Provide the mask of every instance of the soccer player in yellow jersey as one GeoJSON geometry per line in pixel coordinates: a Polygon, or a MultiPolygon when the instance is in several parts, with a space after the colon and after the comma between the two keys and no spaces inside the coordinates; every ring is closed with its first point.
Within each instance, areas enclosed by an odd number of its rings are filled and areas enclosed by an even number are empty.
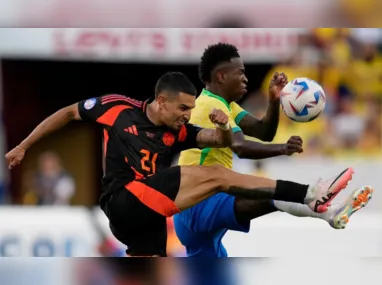
{"type": "MultiPolygon", "coordinates": [[[[265,117],[260,120],[253,117],[236,103],[246,92],[247,79],[245,75],[244,65],[235,46],[228,44],[220,43],[208,47],[203,54],[199,68],[199,74],[201,79],[206,86],[196,101],[196,105],[192,112],[190,122],[205,128],[214,128],[214,124],[209,121],[209,111],[214,108],[223,110],[229,118],[229,122],[234,133],[234,140],[231,148],[218,148],[190,149],[182,152],[179,159],[179,165],[203,165],[210,166],[216,164],[222,165],[227,168],[232,168],[233,151],[241,158],[260,159],[283,155],[290,155],[303,152],[302,139],[297,136],[293,136],[284,144],[263,144],[246,140],[244,135],[255,137],[263,141],[272,141],[278,128],[280,104],[280,94],[287,81],[286,75],[282,73],[275,73],[270,83],[269,90],[269,106],[265,117]]],[[[321,218],[326,221],[334,228],[340,229],[345,227],[349,217],[367,203],[372,193],[373,189],[369,187],[363,187],[354,191],[346,202],[332,207],[325,213],[321,214],[314,212],[306,205],[274,200],[250,200],[221,193],[216,194],[194,206],[174,216],[175,229],[179,239],[186,248],[188,256],[209,257],[227,257],[227,252],[222,243],[222,238],[228,230],[248,232],[250,228],[250,220],[278,210],[286,212],[296,216],[321,218]]],[[[321,182],[330,185],[335,184],[336,178],[321,182]]]]}

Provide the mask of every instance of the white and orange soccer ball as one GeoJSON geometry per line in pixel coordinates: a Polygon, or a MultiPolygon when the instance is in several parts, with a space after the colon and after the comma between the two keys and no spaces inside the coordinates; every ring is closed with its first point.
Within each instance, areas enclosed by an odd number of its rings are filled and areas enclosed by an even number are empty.
{"type": "Polygon", "coordinates": [[[322,87],[316,82],[308,78],[297,78],[292,80],[284,87],[282,91],[280,100],[282,108],[286,116],[292,120],[298,122],[309,122],[314,120],[324,111],[326,103],[326,96],[324,91],[322,87]]]}

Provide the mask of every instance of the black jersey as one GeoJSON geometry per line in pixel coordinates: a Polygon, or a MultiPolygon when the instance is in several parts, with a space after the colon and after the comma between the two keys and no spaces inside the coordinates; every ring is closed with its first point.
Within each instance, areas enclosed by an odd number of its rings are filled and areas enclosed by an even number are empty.
{"type": "Polygon", "coordinates": [[[166,126],[156,126],[149,120],[146,114],[146,107],[150,100],[144,101],[140,101],[121,95],[113,94],[85,100],[78,103],[79,113],[83,120],[95,122],[101,125],[103,129],[103,162],[104,176],[102,180],[102,192],[100,200],[108,194],[134,180],[138,180],[170,167],[175,155],[184,149],[197,148],[196,137],[201,128],[191,124],[184,124],[179,131],[170,128],[166,126]]]}

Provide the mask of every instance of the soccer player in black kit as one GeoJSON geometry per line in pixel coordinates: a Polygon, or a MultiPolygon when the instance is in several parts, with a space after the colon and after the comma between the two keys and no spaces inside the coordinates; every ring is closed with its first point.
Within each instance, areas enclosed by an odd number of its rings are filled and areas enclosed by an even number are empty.
{"type": "Polygon", "coordinates": [[[192,109],[195,105],[197,90],[186,76],[178,72],[170,72],[163,75],[158,81],[155,88],[155,98],[142,102],[125,96],[113,94],[85,100],[61,109],[40,123],[28,137],[6,155],[9,168],[13,168],[21,162],[26,152],[32,145],[43,137],[61,128],[72,120],[90,121],[99,124],[103,130],[103,160],[104,176],[102,180],[102,192],[99,205],[109,219],[111,229],[116,238],[126,245],[128,256],[166,256],[166,218],[190,207],[218,192],[223,192],[252,199],[273,199],[301,203],[319,211],[326,211],[332,199],[345,187],[353,172],[345,169],[331,185],[305,185],[289,181],[275,180],[236,173],[221,166],[171,166],[174,156],[182,150],[193,148],[218,147],[230,147],[232,142],[232,131],[226,114],[220,110],[210,110],[210,120],[216,125],[216,129],[204,129],[188,123],[192,109]]]}

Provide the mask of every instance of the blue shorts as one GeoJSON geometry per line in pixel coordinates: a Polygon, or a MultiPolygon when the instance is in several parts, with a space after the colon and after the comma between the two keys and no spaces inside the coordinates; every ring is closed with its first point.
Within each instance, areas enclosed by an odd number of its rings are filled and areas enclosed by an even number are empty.
{"type": "Polygon", "coordinates": [[[235,197],[224,193],[218,193],[190,208],[174,216],[174,222],[176,233],[181,243],[185,246],[189,257],[227,257],[227,252],[222,243],[222,239],[228,230],[238,231],[248,233],[250,228],[250,220],[245,224],[239,224],[236,219],[234,211],[234,207],[235,197]]]}

